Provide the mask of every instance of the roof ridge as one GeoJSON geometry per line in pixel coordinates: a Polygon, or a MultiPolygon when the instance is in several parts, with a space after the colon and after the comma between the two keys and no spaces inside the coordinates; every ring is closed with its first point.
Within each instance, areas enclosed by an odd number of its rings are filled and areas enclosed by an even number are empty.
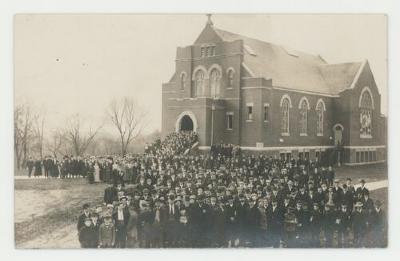
{"type": "Polygon", "coordinates": [[[318,58],[322,61],[326,63],[325,59],[319,54],[313,54],[305,51],[299,50],[296,48],[292,48],[289,46],[282,44],[273,43],[271,42],[262,40],[244,35],[239,34],[224,30],[225,29],[216,28],[218,27],[213,26],[214,31],[224,40],[225,40],[223,35],[222,35],[217,31],[221,31],[219,32],[230,34],[239,38],[244,38],[240,40],[246,40],[256,41],[264,44],[268,44],[272,46],[281,48],[285,50],[290,49],[293,51],[297,52],[300,54],[311,56],[318,58]]]}

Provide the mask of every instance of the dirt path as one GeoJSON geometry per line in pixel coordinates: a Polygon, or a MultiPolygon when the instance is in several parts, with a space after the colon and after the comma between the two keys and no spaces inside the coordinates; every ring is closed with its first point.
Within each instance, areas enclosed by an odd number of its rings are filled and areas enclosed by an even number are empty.
{"type": "Polygon", "coordinates": [[[68,226],[58,229],[54,231],[49,234],[42,235],[34,239],[27,242],[21,244],[16,247],[20,248],[26,248],[30,249],[35,248],[41,249],[64,248],[62,249],[80,248],[77,236],[76,225],[68,225],[68,226]]]}

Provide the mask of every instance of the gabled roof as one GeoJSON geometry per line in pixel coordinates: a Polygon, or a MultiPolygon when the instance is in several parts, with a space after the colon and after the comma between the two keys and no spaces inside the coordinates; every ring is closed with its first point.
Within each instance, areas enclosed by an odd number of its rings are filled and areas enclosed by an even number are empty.
{"type": "Polygon", "coordinates": [[[220,38],[216,40],[231,42],[232,41],[243,40],[243,63],[252,73],[254,77],[263,77],[267,79],[272,79],[273,86],[302,91],[306,91],[324,94],[335,95],[347,88],[349,88],[361,67],[362,62],[337,64],[328,64],[321,56],[317,55],[308,54],[304,52],[292,50],[284,47],[233,33],[216,28],[213,26],[206,26],[202,33],[195,43],[199,43],[203,40],[207,41],[212,37],[216,35],[220,38]],[[208,35],[202,39],[201,35],[208,35]]]}

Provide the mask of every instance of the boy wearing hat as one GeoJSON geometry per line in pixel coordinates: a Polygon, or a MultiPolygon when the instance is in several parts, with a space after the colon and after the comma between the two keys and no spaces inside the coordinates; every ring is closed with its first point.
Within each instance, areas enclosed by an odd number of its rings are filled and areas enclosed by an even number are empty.
{"type": "Polygon", "coordinates": [[[82,228],[80,229],[79,234],[79,241],[82,248],[97,248],[98,239],[98,235],[95,230],[90,217],[86,217],[84,220],[84,224],[82,228]]]}
{"type": "Polygon", "coordinates": [[[112,216],[110,212],[107,212],[104,216],[104,223],[101,224],[99,228],[99,247],[102,248],[110,248],[114,247],[116,235],[115,234],[115,229],[114,225],[112,221],[112,216]]]}

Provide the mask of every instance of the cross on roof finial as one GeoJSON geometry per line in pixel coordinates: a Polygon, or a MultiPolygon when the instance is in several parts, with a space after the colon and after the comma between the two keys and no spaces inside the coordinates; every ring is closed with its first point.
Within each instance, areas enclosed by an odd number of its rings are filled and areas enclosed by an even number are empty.
{"type": "Polygon", "coordinates": [[[207,16],[207,25],[211,25],[212,27],[213,23],[211,19],[212,14],[206,14],[207,16]]]}

